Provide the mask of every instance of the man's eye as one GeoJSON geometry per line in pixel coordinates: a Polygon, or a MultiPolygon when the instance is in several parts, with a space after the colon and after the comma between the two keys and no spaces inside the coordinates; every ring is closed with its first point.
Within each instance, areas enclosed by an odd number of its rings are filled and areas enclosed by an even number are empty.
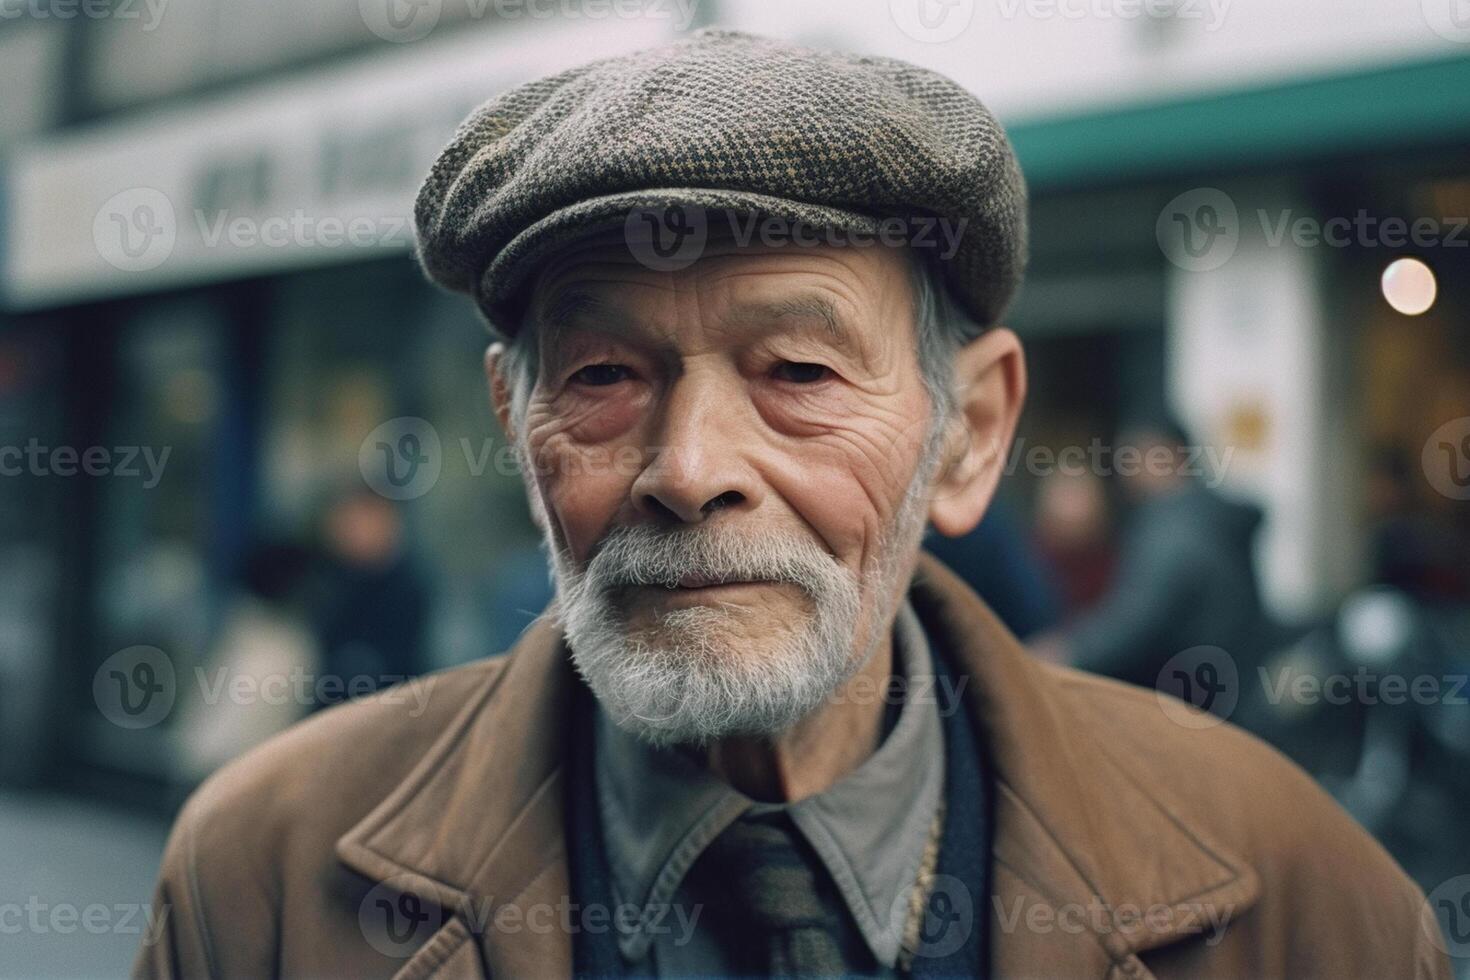
{"type": "Polygon", "coordinates": [[[603,386],[612,385],[627,379],[630,375],[629,369],[623,365],[602,363],[589,365],[580,369],[571,376],[571,381],[592,386],[603,386]]]}
{"type": "Polygon", "coordinates": [[[778,380],[801,384],[809,384],[824,380],[830,376],[830,369],[820,363],[800,362],[780,362],[773,371],[773,376],[778,380]]]}

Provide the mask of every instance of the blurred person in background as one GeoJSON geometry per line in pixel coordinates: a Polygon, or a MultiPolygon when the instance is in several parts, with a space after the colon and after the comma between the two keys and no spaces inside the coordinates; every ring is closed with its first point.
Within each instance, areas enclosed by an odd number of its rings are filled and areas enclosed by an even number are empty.
{"type": "Polygon", "coordinates": [[[1416,497],[1419,471],[1407,453],[1397,446],[1382,446],[1373,454],[1366,483],[1367,514],[1370,524],[1370,554],[1372,583],[1396,588],[1420,601],[1470,601],[1470,565],[1456,531],[1423,506],[1416,497]]]}
{"type": "Polygon", "coordinates": [[[1123,428],[1117,445],[1133,450],[1139,466],[1118,464],[1118,474],[1133,509],[1125,523],[1114,580],[1103,599],[1057,633],[1038,641],[1038,652],[1088,670],[1150,688],[1161,683],[1173,694],[1182,694],[1159,674],[1173,656],[1200,646],[1220,647],[1234,659],[1240,672],[1252,671],[1272,633],[1262,607],[1252,549],[1263,515],[1255,505],[1227,500],[1204,482],[1192,440],[1179,424],[1161,416],[1123,428]]]}
{"type": "Polygon", "coordinates": [[[306,716],[312,704],[302,694],[301,680],[315,677],[319,670],[319,653],[308,610],[308,578],[312,570],[311,552],[298,544],[277,542],[256,547],[246,557],[236,590],[226,611],[214,651],[202,668],[202,683],[182,685],[189,698],[181,724],[180,750],[185,781],[197,782],[233,758],[306,716]]]}
{"type": "Polygon", "coordinates": [[[990,508],[976,529],[969,534],[954,538],[937,535],[926,536],[925,548],[957,574],[983,598],[1001,620],[1022,640],[1056,626],[1060,614],[1059,598],[1030,538],[1008,504],[999,498],[990,508]]]}
{"type": "Polygon", "coordinates": [[[1098,603],[1107,593],[1116,562],[1107,492],[1101,478],[1091,471],[1071,472],[1056,470],[1047,474],[1041,481],[1036,500],[1035,533],[1039,552],[1047,572],[1057,583],[1065,615],[1072,616],[1098,603]]]}
{"type": "Polygon", "coordinates": [[[413,677],[426,670],[425,638],[429,609],[429,589],[406,543],[403,519],[397,504],[363,486],[342,493],[329,504],[322,524],[325,558],[318,615],[323,677],[315,692],[321,707],[413,677]]]}

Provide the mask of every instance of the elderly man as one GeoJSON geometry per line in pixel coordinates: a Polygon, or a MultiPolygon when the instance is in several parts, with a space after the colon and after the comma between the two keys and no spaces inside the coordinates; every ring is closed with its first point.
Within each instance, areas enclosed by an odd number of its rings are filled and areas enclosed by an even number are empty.
{"type": "Polygon", "coordinates": [[[980,103],[946,79],[898,62],[809,51],[739,34],[702,33],[667,48],[597,63],[511,91],[473,114],[434,167],[417,204],[422,262],[435,280],[473,295],[499,337],[485,360],[494,407],[521,457],[532,508],[553,560],[557,601],[510,653],[322,714],[217,774],[187,805],[167,851],[159,896],[167,927],[139,958],[140,975],[472,976],[591,975],[1448,976],[1423,899],[1387,855],[1300,772],[1251,738],[1175,701],[1031,660],[972,592],[919,548],[926,525],[953,536],[975,527],[993,494],[1026,388],[1021,346],[998,322],[1024,265],[1024,190],[1006,138],[980,103]]]}

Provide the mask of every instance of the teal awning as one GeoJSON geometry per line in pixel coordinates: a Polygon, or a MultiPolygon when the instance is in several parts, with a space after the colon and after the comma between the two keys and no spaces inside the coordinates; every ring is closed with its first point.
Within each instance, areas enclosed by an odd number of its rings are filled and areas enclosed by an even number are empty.
{"type": "Polygon", "coordinates": [[[1195,98],[1007,123],[1007,127],[1032,190],[1046,192],[1084,186],[1276,165],[1333,155],[1388,152],[1470,142],[1470,54],[1452,57],[1195,98]]]}

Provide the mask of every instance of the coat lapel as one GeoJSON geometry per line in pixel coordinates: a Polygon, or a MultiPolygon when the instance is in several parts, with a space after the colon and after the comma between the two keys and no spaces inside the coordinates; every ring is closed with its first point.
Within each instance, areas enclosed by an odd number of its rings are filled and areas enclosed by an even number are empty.
{"type": "Polygon", "coordinates": [[[1151,788],[1140,787],[1094,740],[1080,737],[1057,693],[1062,677],[1030,656],[967,585],[931,556],[923,555],[909,595],[933,642],[953,658],[957,674],[970,677],[966,700],[996,779],[993,893],[990,897],[993,969],[997,975],[1104,975],[1113,968],[1132,978],[1148,976],[1136,954],[1193,936],[1214,922],[1242,914],[1259,896],[1259,877],[1248,864],[1180,819],[1151,788]]]}
{"type": "Polygon", "coordinates": [[[362,875],[414,892],[451,914],[444,927],[402,967],[399,977],[455,977],[488,973],[496,976],[567,975],[571,968],[570,936],[561,928],[569,892],[563,833],[563,739],[572,689],[570,666],[550,611],[529,628],[481,693],[472,699],[405,781],[337,843],[338,859],[362,875]]]}
{"type": "MultiPolygon", "coordinates": [[[[1028,654],[970,589],[935,559],[923,554],[909,595],[934,644],[951,657],[996,780],[993,893],[988,899],[994,974],[1106,975],[1111,969],[1133,978],[1148,977],[1136,954],[1193,936],[1222,912],[1238,916],[1257,899],[1260,879],[1246,863],[1183,822],[1152,792],[1138,785],[1098,747],[1075,737],[1056,692],[1057,678],[1028,654]],[[1160,909],[1173,910],[1167,921],[1142,919],[1160,909]]],[[[572,937],[562,925],[570,892],[564,837],[564,765],[574,677],[552,608],[532,626],[409,776],[337,844],[339,860],[367,878],[410,891],[448,911],[446,924],[405,963],[400,978],[570,974],[572,937]]]]}

